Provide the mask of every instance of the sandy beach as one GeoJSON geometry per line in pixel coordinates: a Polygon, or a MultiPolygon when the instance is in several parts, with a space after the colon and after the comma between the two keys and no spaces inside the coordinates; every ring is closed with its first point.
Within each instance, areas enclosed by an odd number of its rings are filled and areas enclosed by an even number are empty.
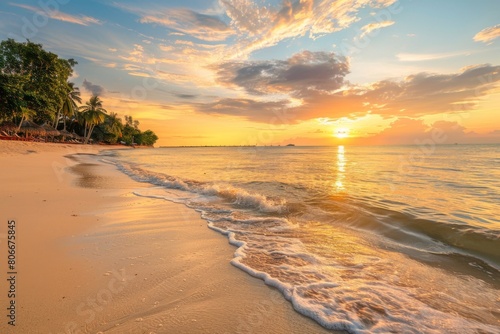
{"type": "Polygon", "coordinates": [[[310,319],[298,314],[279,292],[229,264],[236,248],[228,244],[227,238],[207,228],[207,224],[196,212],[181,205],[165,201],[160,207],[153,199],[135,196],[132,190],[147,186],[130,179],[113,166],[98,161],[91,156],[109,147],[1,141],[0,146],[1,183],[3,195],[0,204],[0,241],[1,273],[0,294],[4,297],[12,286],[8,281],[7,251],[8,221],[15,221],[15,297],[2,300],[2,313],[0,328],[2,333],[323,333],[329,332],[310,319]],[[8,325],[8,313],[15,314],[15,326],[8,325]],[[15,304],[15,312],[6,310],[12,300],[15,304]]]}

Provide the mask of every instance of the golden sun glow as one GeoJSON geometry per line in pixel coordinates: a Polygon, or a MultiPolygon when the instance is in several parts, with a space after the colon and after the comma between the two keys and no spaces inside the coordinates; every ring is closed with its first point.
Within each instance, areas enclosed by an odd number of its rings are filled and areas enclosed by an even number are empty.
{"type": "Polygon", "coordinates": [[[347,138],[349,135],[349,129],[345,128],[337,128],[334,132],[334,134],[333,135],[338,138],[347,138]]]}

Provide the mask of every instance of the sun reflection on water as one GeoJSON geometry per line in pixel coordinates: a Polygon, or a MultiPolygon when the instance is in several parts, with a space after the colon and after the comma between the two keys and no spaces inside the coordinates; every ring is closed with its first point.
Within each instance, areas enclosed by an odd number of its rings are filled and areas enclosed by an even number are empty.
{"type": "Polygon", "coordinates": [[[337,155],[337,174],[335,184],[336,191],[339,192],[345,191],[344,183],[345,175],[346,160],[345,155],[345,148],[343,145],[339,145],[341,146],[338,146],[337,155]]]}

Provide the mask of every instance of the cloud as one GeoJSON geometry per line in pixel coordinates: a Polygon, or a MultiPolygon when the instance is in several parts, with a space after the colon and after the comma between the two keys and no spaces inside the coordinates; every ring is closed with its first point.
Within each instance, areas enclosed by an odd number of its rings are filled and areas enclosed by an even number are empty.
{"type": "Polygon", "coordinates": [[[174,95],[182,99],[195,99],[199,96],[198,95],[192,94],[185,94],[178,93],[174,94],[174,95]]]}
{"type": "Polygon", "coordinates": [[[8,3],[12,6],[15,6],[21,8],[34,12],[39,13],[52,19],[75,24],[87,26],[93,24],[102,24],[101,20],[91,17],[82,15],[76,16],[61,12],[56,10],[52,10],[48,11],[44,9],[22,4],[8,3]]]}
{"type": "Polygon", "coordinates": [[[154,45],[146,45],[134,44],[133,48],[120,50],[120,55],[113,60],[118,59],[120,63],[118,67],[128,72],[131,76],[153,78],[166,85],[184,86],[186,88],[191,89],[195,84],[197,88],[208,87],[213,87],[215,83],[213,79],[213,72],[207,68],[213,59],[221,54],[220,50],[224,48],[224,45],[194,44],[188,41],[182,41],[178,44],[174,40],[171,45],[162,44],[154,45]]]}
{"type": "Polygon", "coordinates": [[[288,101],[259,101],[251,99],[225,98],[214,102],[205,104],[199,104],[195,105],[197,111],[200,112],[210,114],[224,115],[239,116],[251,121],[266,123],[272,122],[290,123],[290,119],[284,119],[284,117],[288,117],[288,115],[284,116],[283,111],[286,107],[288,101]]]}
{"type": "Polygon", "coordinates": [[[74,16],[60,12],[58,12],[51,15],[50,14],[50,18],[66,22],[82,25],[87,26],[91,24],[101,24],[103,23],[99,20],[88,16],[74,16]]]}
{"type": "Polygon", "coordinates": [[[132,62],[142,64],[150,64],[148,65],[154,64],[158,61],[156,58],[148,56],[145,52],[144,48],[142,45],[138,44],[134,44],[134,49],[125,54],[128,54],[126,55],[121,55],[118,57],[129,62],[132,62]]]}
{"type": "Polygon", "coordinates": [[[398,60],[406,62],[413,62],[433,60],[450,58],[460,56],[465,56],[469,55],[473,53],[473,51],[460,51],[458,52],[441,53],[427,54],[405,53],[400,53],[395,56],[399,59],[398,60]]]}
{"type": "Polygon", "coordinates": [[[224,7],[227,15],[231,20],[231,26],[237,31],[241,33],[247,33],[250,35],[254,35],[262,31],[263,27],[268,26],[272,24],[272,15],[270,10],[266,7],[259,7],[254,1],[248,0],[233,1],[231,0],[220,0],[220,2],[224,7]]]}
{"type": "Polygon", "coordinates": [[[458,143],[491,143],[500,142],[500,133],[493,132],[481,135],[468,130],[457,122],[453,122],[444,120],[437,121],[429,125],[425,124],[423,120],[403,117],[395,120],[386,128],[382,131],[372,136],[353,139],[352,142],[359,144],[381,145],[392,144],[406,144],[419,145],[425,148],[429,149],[429,145],[451,144],[458,143]]]}
{"type": "MultiPolygon", "coordinates": [[[[305,64],[291,68],[285,73],[276,68],[274,75],[280,74],[276,81],[265,83],[265,78],[254,77],[257,85],[252,91],[250,78],[245,82],[229,82],[229,76],[217,74],[220,70],[230,72],[239,65],[231,60],[246,60],[252,52],[275,45],[284,39],[307,35],[311,38],[317,38],[327,33],[342,30],[358,20],[357,13],[362,7],[372,6],[377,8],[389,5],[392,1],[350,0],[335,2],[324,0],[289,0],[271,5],[249,0],[219,0],[215,8],[202,13],[184,8],[167,9],[165,5],[138,6],[126,5],[114,2],[114,6],[138,16],[140,22],[160,25],[165,28],[170,41],[164,41],[155,49],[147,45],[142,48],[134,47],[133,51],[120,50],[122,59],[135,64],[152,64],[161,65],[162,72],[156,71],[156,78],[168,84],[183,85],[194,84],[200,87],[213,88],[217,81],[227,87],[247,86],[246,91],[258,94],[258,89],[267,88],[281,94],[278,89],[284,89],[286,94],[297,94],[301,91],[309,89],[335,89],[339,84],[335,79],[341,80],[341,75],[334,77],[325,77],[333,70],[326,64],[305,64]],[[218,66],[223,63],[227,68],[218,66]]],[[[267,65],[273,68],[280,65],[270,61],[267,65]]],[[[248,66],[247,71],[256,64],[242,63],[248,66]]],[[[338,63],[345,63],[339,56],[338,63]]]]}
{"type": "Polygon", "coordinates": [[[83,88],[94,95],[101,96],[103,95],[105,91],[104,87],[94,84],[84,79],[83,84],[83,88]]]}
{"type": "Polygon", "coordinates": [[[251,94],[260,95],[272,93],[279,93],[288,92],[293,93],[299,96],[310,90],[333,91],[342,87],[345,75],[349,73],[349,65],[346,59],[338,56],[333,53],[304,51],[294,55],[290,58],[286,60],[252,61],[242,62],[229,62],[218,65],[217,69],[218,81],[223,84],[228,85],[233,85],[241,87],[251,94]]]}
{"type": "Polygon", "coordinates": [[[268,5],[249,0],[219,0],[217,10],[211,10],[204,14],[183,8],[169,9],[158,5],[153,8],[134,7],[117,3],[113,5],[141,17],[139,22],[158,24],[173,30],[168,35],[189,36],[206,41],[224,41],[231,36],[235,42],[225,48],[217,58],[225,60],[247,58],[252,52],[275,45],[283,40],[307,35],[314,39],[330,33],[345,29],[358,20],[357,14],[359,10],[365,7],[382,8],[392,5],[396,0],[346,0],[342,1],[320,0],[284,0],[280,5],[268,5]],[[231,20],[227,23],[223,20],[223,16],[231,20]]]}
{"type": "Polygon", "coordinates": [[[227,24],[217,17],[209,15],[198,13],[189,9],[183,8],[156,9],[133,8],[122,5],[117,5],[125,10],[139,14],[141,23],[156,24],[166,27],[172,30],[171,35],[189,35],[198,39],[206,41],[221,41],[225,40],[235,33],[227,24]]]}
{"type": "Polygon", "coordinates": [[[500,24],[494,26],[486,28],[482,30],[473,37],[474,41],[487,43],[491,42],[495,39],[500,36],[500,24]]]}
{"type": "Polygon", "coordinates": [[[341,1],[321,0],[284,0],[281,5],[273,6],[258,6],[259,2],[247,0],[219,0],[226,11],[226,15],[231,19],[230,25],[236,33],[237,45],[229,50],[226,56],[230,57],[245,58],[255,51],[275,45],[284,40],[308,35],[312,39],[316,39],[331,33],[343,30],[359,20],[358,12],[365,7],[382,8],[393,5],[396,0],[345,0],[341,1]]]}
{"type": "Polygon", "coordinates": [[[372,0],[371,6],[375,8],[382,8],[390,6],[397,2],[399,0],[374,0],[373,2],[372,0]]]}
{"type": "MultiPolygon", "coordinates": [[[[426,132],[430,130],[429,126],[425,124],[423,120],[408,118],[399,118],[392,122],[389,126],[379,133],[369,137],[368,142],[374,145],[391,144],[397,143],[398,144],[415,144],[415,140],[420,140],[424,137],[426,132]]],[[[366,137],[360,140],[362,141],[366,141],[366,137]]]]}
{"type": "Polygon", "coordinates": [[[362,27],[361,30],[362,31],[361,38],[365,37],[367,35],[371,35],[374,31],[387,27],[391,26],[396,23],[393,21],[386,20],[386,21],[377,22],[368,24],[362,27]]]}
{"type": "Polygon", "coordinates": [[[316,38],[325,34],[341,30],[347,27],[356,20],[356,11],[362,7],[369,4],[369,0],[350,0],[338,2],[327,0],[314,1],[310,0],[303,0],[297,1],[285,0],[279,7],[265,6],[258,6],[254,1],[244,0],[220,0],[226,11],[226,15],[231,18],[231,26],[238,36],[238,45],[232,52],[244,57],[254,51],[275,45],[285,39],[308,35],[312,38],[316,38]]]}
{"type": "Polygon", "coordinates": [[[403,109],[405,115],[418,116],[446,112],[472,110],[480,98],[497,86],[500,79],[500,66],[481,65],[469,67],[459,73],[447,74],[438,74],[420,73],[406,77],[403,81],[398,82],[392,81],[381,81],[364,90],[361,94],[369,103],[368,107],[372,108],[372,112],[385,116],[401,115],[403,109]]]}
{"type": "MultiPolygon", "coordinates": [[[[408,76],[403,80],[385,80],[376,82],[366,86],[342,86],[343,76],[348,69],[333,71],[334,75],[316,76],[316,70],[308,71],[302,80],[294,80],[295,76],[289,81],[283,80],[296,63],[290,59],[304,59],[291,57],[288,61],[232,63],[228,66],[223,66],[221,74],[230,74],[224,80],[224,84],[234,84],[254,94],[255,98],[227,98],[213,103],[198,105],[196,109],[200,112],[239,116],[257,122],[268,122],[279,114],[281,124],[291,124],[301,121],[324,117],[335,119],[346,117],[354,119],[369,114],[378,115],[386,119],[397,117],[410,117],[414,118],[433,114],[462,112],[473,110],[482,97],[490,93],[500,83],[500,66],[482,65],[468,67],[457,73],[449,74],[431,74],[423,72],[408,76]],[[278,90],[289,92],[292,96],[300,96],[300,104],[291,104],[292,98],[269,102],[268,99],[278,90]]],[[[302,66],[300,71],[291,73],[302,73],[302,66]]]]}

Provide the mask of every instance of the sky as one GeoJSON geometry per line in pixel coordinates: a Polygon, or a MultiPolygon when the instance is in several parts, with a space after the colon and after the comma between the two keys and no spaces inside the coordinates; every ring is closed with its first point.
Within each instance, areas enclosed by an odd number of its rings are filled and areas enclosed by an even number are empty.
{"type": "Polygon", "coordinates": [[[500,0],[254,0],[133,1],[77,0],[1,0],[0,5],[0,40],[12,38],[20,42],[29,40],[62,57],[78,60],[72,80],[80,89],[85,101],[93,94],[101,96],[106,110],[138,119],[142,130],[152,129],[160,138],[156,146],[211,145],[329,145],[351,144],[360,145],[409,144],[500,143],[500,0]]]}

